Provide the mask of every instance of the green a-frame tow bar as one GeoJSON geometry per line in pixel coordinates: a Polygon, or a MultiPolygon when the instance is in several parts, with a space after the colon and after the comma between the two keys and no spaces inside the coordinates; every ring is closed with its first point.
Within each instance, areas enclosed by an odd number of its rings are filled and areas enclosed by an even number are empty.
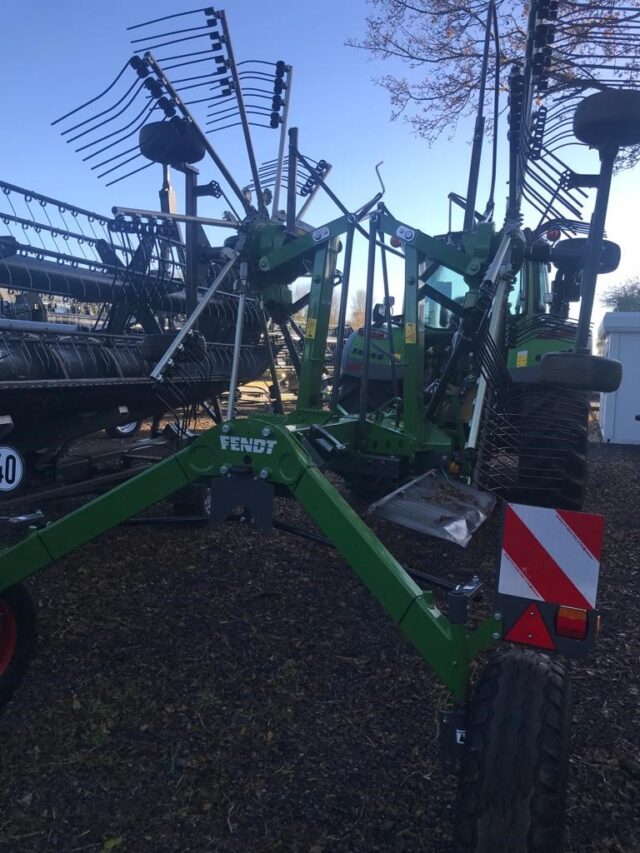
{"type": "MultiPolygon", "coordinates": [[[[11,586],[188,485],[203,478],[233,476],[234,472],[250,468],[252,477],[285,487],[301,504],[445,684],[457,702],[464,702],[468,697],[470,660],[501,631],[500,623],[491,616],[472,632],[464,625],[453,624],[434,606],[432,593],[421,589],[324,476],[300,441],[307,428],[289,423],[290,418],[279,416],[253,416],[214,427],[196,439],[186,448],[40,531],[35,531],[15,546],[0,554],[0,590],[11,586]]],[[[355,440],[356,423],[351,420],[334,422],[331,432],[349,445],[349,435],[355,440]]]]}
{"type": "Polygon", "coordinates": [[[193,482],[241,476],[245,484],[258,481],[282,488],[297,499],[446,686],[457,704],[467,703],[470,689],[470,662],[482,649],[503,636],[499,613],[487,618],[473,630],[464,619],[449,619],[435,606],[432,591],[421,589],[322,473],[322,463],[313,445],[312,434],[318,429],[346,454],[367,448],[367,432],[388,437],[391,450],[412,457],[422,446],[426,437],[422,403],[423,333],[418,285],[419,264],[429,257],[481,283],[480,274],[489,258],[493,232],[479,230],[475,245],[480,251],[467,254],[394,220],[389,214],[377,213],[371,220],[378,233],[403,234],[406,264],[405,289],[406,351],[404,420],[401,425],[366,420],[364,432],[357,417],[339,415],[321,408],[321,383],[337,250],[337,237],[353,225],[353,217],[343,216],[313,233],[294,240],[260,259],[259,268],[264,273],[314,250],[312,284],[297,411],[289,415],[254,415],[229,421],[208,430],[182,450],[43,529],[34,531],[19,543],[0,552],[0,591],[7,589],[193,482]]]}

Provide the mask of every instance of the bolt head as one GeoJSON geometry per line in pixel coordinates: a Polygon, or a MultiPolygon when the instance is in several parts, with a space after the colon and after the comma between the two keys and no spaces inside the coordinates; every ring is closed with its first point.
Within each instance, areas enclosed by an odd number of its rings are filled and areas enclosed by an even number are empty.
{"type": "Polygon", "coordinates": [[[223,476],[227,475],[229,471],[229,467],[226,465],[222,465],[219,470],[221,475],[223,476]]]}
{"type": "Polygon", "coordinates": [[[231,430],[231,428],[229,424],[228,423],[224,423],[222,426],[222,431],[224,434],[228,434],[231,430]]]}
{"type": "Polygon", "coordinates": [[[498,621],[502,620],[502,614],[499,612],[495,612],[494,615],[493,614],[495,620],[498,621]]]}
{"type": "Polygon", "coordinates": [[[261,479],[267,479],[269,475],[269,473],[268,469],[264,468],[260,470],[259,475],[261,479]]]}
{"type": "Polygon", "coordinates": [[[271,434],[271,429],[268,427],[264,427],[261,432],[261,433],[264,438],[268,438],[271,434]]]}
{"type": "Polygon", "coordinates": [[[498,632],[494,632],[492,635],[492,639],[497,642],[500,638],[500,634],[498,632]]]}

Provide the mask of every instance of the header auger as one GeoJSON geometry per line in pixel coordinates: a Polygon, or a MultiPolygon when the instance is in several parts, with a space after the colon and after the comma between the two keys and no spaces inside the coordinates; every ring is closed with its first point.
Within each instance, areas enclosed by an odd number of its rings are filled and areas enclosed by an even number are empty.
{"type": "MultiPolygon", "coordinates": [[[[329,164],[312,162],[299,151],[297,129],[289,129],[287,164],[283,133],[278,160],[260,170],[251,143],[249,114],[223,13],[208,8],[204,28],[214,51],[206,53],[223,100],[236,94],[231,111],[244,131],[253,191],[236,184],[169,75],[169,67],[147,50],[130,62],[146,104],[139,145],[142,156],[185,174],[186,211],[115,208],[117,230],[141,237],[168,232],[183,257],[187,318],[149,371],[150,380],[161,388],[184,349],[193,348],[199,323],[225,286],[236,303],[226,416],[175,454],[0,553],[0,699],[7,702],[23,674],[32,641],[34,616],[23,581],[53,562],[160,501],[194,484],[210,493],[210,523],[224,523],[240,506],[260,529],[270,529],[274,495],[285,495],[299,502],[449,690],[452,705],[442,715],[443,742],[463,761],[454,848],[459,851],[560,851],[568,761],[569,683],[558,654],[581,656],[592,646],[597,626],[596,594],[600,543],[584,530],[602,525],[582,514],[589,391],[613,391],[620,382],[620,364],[591,355],[587,345],[597,274],[617,265],[616,245],[602,240],[613,163],[620,146],[640,144],[640,92],[603,85],[604,91],[580,101],[574,120],[575,135],[600,153],[600,174],[574,174],[546,144],[540,94],[547,91],[557,4],[533,0],[525,59],[511,76],[509,197],[503,226],[495,224],[493,197],[482,214],[475,212],[482,134],[476,134],[463,230],[435,237],[389,212],[380,192],[351,212],[325,184],[329,164]],[[492,611],[480,617],[474,603],[482,587],[475,575],[460,586],[399,564],[326,476],[335,471],[356,489],[368,480],[390,493],[373,507],[407,527],[465,543],[498,497],[507,502],[503,546],[492,611]],[[286,413],[277,399],[272,413],[238,417],[235,406],[248,304],[290,336],[291,283],[308,274],[310,283],[296,406],[286,413]],[[319,227],[307,226],[296,209],[296,187],[306,197],[322,189],[338,204],[339,216],[319,227]],[[559,557],[546,559],[556,540],[539,543],[539,529],[581,542],[588,557],[565,573],[559,557]],[[344,340],[349,289],[357,275],[365,280],[365,325],[344,340]],[[403,259],[403,313],[393,315],[386,261],[389,252],[403,259]],[[528,648],[499,653],[484,671],[472,696],[471,665],[482,651],[505,640],[528,648]],[[341,286],[336,358],[328,384],[325,365],[332,295],[341,286]],[[200,217],[198,201],[205,195],[224,199],[232,209],[215,218],[200,217]],[[198,236],[205,225],[228,229],[222,247],[205,248],[198,236]],[[230,195],[216,181],[201,183],[193,164],[208,157],[230,195]],[[589,230],[578,219],[587,188],[596,188],[595,210],[589,230]],[[542,212],[536,227],[523,228],[523,196],[542,212]],[[353,269],[354,240],[367,240],[367,270],[353,269]],[[374,306],[376,263],[380,262],[385,301],[374,306]],[[515,743],[532,758],[524,772],[514,759],[515,743]],[[555,181],[539,175],[547,151],[555,181]],[[582,300],[578,322],[568,319],[570,302],[582,300]],[[433,587],[446,590],[446,606],[437,606],[433,587]],[[283,180],[288,191],[285,211],[278,202],[283,180]],[[165,115],[161,122],[145,122],[156,109],[165,115]],[[558,269],[553,285],[548,282],[547,264],[558,269]],[[423,514],[416,510],[416,495],[425,499],[423,514]]],[[[277,62],[270,124],[279,127],[288,104],[286,65],[277,62]]],[[[493,2],[488,4],[487,34],[493,26],[493,2]]]]}

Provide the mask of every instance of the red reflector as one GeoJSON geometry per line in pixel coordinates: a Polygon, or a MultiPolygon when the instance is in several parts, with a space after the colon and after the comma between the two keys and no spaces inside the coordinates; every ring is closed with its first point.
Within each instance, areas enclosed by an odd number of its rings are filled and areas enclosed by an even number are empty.
{"type": "Polygon", "coordinates": [[[555,242],[560,239],[561,235],[561,231],[558,229],[551,229],[546,233],[547,239],[551,242],[555,242]]]}
{"type": "Polygon", "coordinates": [[[390,243],[392,247],[397,248],[401,246],[401,241],[397,236],[393,235],[390,239],[390,243]]]}
{"type": "Polygon", "coordinates": [[[555,645],[538,609],[536,604],[530,603],[524,612],[506,635],[505,639],[509,641],[551,650],[555,649],[555,645]]]}
{"type": "Polygon", "coordinates": [[[555,622],[556,632],[559,636],[568,638],[581,640],[585,638],[588,628],[588,619],[586,610],[564,606],[558,608],[555,622]]]}

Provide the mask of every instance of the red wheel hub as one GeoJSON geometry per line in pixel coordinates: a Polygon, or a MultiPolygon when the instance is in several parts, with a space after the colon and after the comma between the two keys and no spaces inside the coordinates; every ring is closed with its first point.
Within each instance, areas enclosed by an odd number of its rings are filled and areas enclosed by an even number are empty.
{"type": "Polygon", "coordinates": [[[17,640],[17,625],[15,613],[12,607],[4,600],[0,599],[0,676],[2,676],[9,666],[13,657],[15,651],[17,640]]]}

